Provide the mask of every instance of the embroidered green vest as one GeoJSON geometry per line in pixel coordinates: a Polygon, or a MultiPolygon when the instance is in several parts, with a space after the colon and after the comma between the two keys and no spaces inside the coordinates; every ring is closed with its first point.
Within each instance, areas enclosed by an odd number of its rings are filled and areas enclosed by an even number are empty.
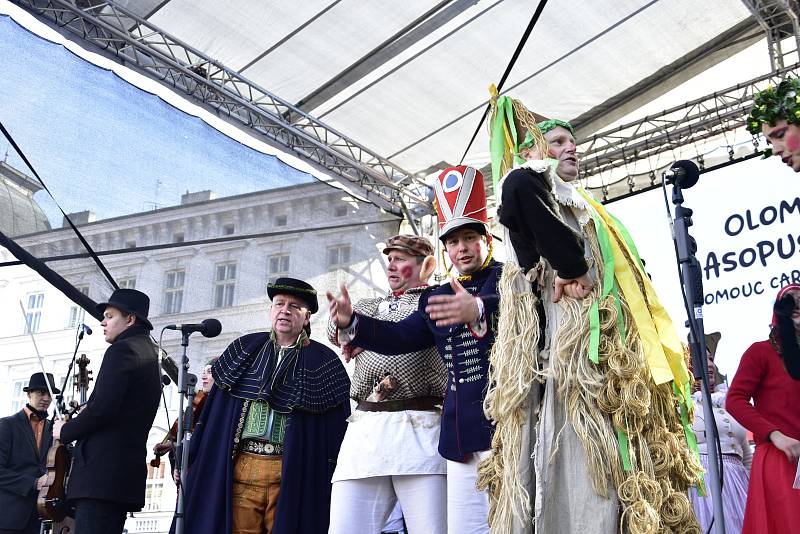
{"type": "Polygon", "coordinates": [[[242,439],[255,439],[276,444],[284,444],[286,427],[288,420],[289,414],[277,412],[271,409],[266,401],[252,401],[249,407],[242,433],[242,439]]]}
{"type": "MultiPolygon", "coordinates": [[[[274,411],[266,401],[257,400],[250,403],[241,438],[265,441],[276,444],[284,444],[286,428],[290,414],[274,411]]],[[[285,353],[291,350],[299,350],[304,344],[308,338],[305,332],[302,330],[295,344],[290,347],[278,347],[279,357],[275,372],[285,353]]],[[[271,333],[271,342],[277,345],[274,332],[271,333]]]]}

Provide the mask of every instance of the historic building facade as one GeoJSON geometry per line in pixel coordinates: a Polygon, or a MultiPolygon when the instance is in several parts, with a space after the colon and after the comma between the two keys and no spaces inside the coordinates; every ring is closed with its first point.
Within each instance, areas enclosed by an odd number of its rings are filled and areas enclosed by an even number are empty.
{"type": "MultiPolygon", "coordinates": [[[[150,316],[157,341],[165,324],[196,323],[210,317],[221,320],[223,332],[211,340],[194,333],[188,350],[191,372],[199,376],[205,361],[221,352],[237,336],[266,329],[268,321],[267,282],[281,275],[307,279],[319,292],[320,312],[312,318],[312,338],[325,343],[326,291],[337,291],[340,283],[347,283],[354,299],[379,295],[387,289],[384,262],[380,254],[384,240],[398,232],[399,220],[372,205],[356,201],[345,192],[319,182],[217,199],[209,191],[184,194],[181,205],[96,222],[89,211],[71,216],[108,269],[121,287],[137,288],[151,296],[150,316]]],[[[48,369],[63,381],[73,354],[78,328],[85,322],[95,333],[83,338],[78,354],[86,353],[96,374],[106,347],[100,324],[25,266],[7,265],[0,268],[0,406],[0,415],[10,414],[24,406],[25,394],[21,391],[31,373],[40,370],[31,333],[48,369]]],[[[126,523],[127,532],[167,532],[174,507],[175,487],[163,467],[150,470],[146,507],[126,523]]],[[[107,298],[112,290],[90,258],[80,257],[49,262],[70,282],[98,302],[107,298]]],[[[61,228],[16,237],[17,243],[39,258],[80,254],[84,251],[73,231],[61,228]]],[[[164,388],[167,410],[160,409],[150,435],[150,446],[161,440],[176,414],[179,400],[174,384],[164,388]]],[[[164,333],[162,347],[177,360],[180,349],[180,333],[169,330],[164,333]]],[[[0,247],[0,262],[14,262],[13,256],[0,247]]]]}

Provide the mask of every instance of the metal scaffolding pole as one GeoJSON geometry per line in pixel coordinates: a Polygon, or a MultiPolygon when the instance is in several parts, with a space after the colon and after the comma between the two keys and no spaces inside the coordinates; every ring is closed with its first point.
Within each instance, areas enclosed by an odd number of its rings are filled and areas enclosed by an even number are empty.
{"type": "MultiPolygon", "coordinates": [[[[717,136],[744,127],[748,110],[753,104],[754,95],[770,83],[776,83],[787,74],[797,72],[800,67],[798,63],[712,94],[588,137],[580,140],[578,149],[581,154],[581,178],[585,179],[638,161],[642,161],[691,143],[717,136]]],[[[634,189],[636,184],[631,184],[634,189]]]]}
{"type": "Polygon", "coordinates": [[[288,150],[313,165],[329,172],[357,188],[369,200],[395,214],[402,215],[404,203],[418,206],[429,212],[434,211],[419,179],[310,115],[136,15],[111,1],[94,2],[84,8],[68,0],[13,0],[25,9],[74,34],[117,57],[127,64],[181,91],[264,136],[273,144],[288,150]],[[293,117],[291,124],[285,117],[293,117]]]}

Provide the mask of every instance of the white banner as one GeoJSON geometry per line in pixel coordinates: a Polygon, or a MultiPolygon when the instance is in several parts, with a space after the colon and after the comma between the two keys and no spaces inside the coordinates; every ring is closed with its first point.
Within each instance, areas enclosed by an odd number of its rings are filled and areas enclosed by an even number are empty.
{"type": "MultiPolygon", "coordinates": [[[[774,300],[779,288],[790,283],[800,283],[800,174],[795,174],[777,158],[762,160],[757,158],[701,175],[698,184],[684,192],[684,206],[692,209],[694,225],[689,229],[698,246],[697,257],[703,270],[704,307],[703,312],[706,333],[717,331],[723,333],[715,361],[722,372],[732,379],[742,353],[754,342],[767,339],[774,300]]],[[[682,299],[678,269],[663,194],[658,190],[610,203],[607,208],[622,220],[632,235],[660,297],[685,341],[688,331],[684,326],[687,315],[682,299]]],[[[667,185],[669,205],[675,211],[671,199],[672,187],[667,185]]]]}

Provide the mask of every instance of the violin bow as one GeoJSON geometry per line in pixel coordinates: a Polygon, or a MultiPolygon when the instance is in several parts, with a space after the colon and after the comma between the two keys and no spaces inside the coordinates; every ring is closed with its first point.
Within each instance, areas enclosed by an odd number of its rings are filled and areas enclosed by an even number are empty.
{"type": "MultiPolygon", "coordinates": [[[[27,327],[26,328],[31,339],[38,359],[42,370],[47,388],[53,402],[52,403],[54,407],[55,414],[60,420],[62,417],[56,399],[50,380],[48,380],[48,374],[45,368],[44,361],[39,351],[31,328],[27,327]]],[[[20,307],[26,326],[28,323],[28,316],[21,299],[19,302],[20,307]]]]}

